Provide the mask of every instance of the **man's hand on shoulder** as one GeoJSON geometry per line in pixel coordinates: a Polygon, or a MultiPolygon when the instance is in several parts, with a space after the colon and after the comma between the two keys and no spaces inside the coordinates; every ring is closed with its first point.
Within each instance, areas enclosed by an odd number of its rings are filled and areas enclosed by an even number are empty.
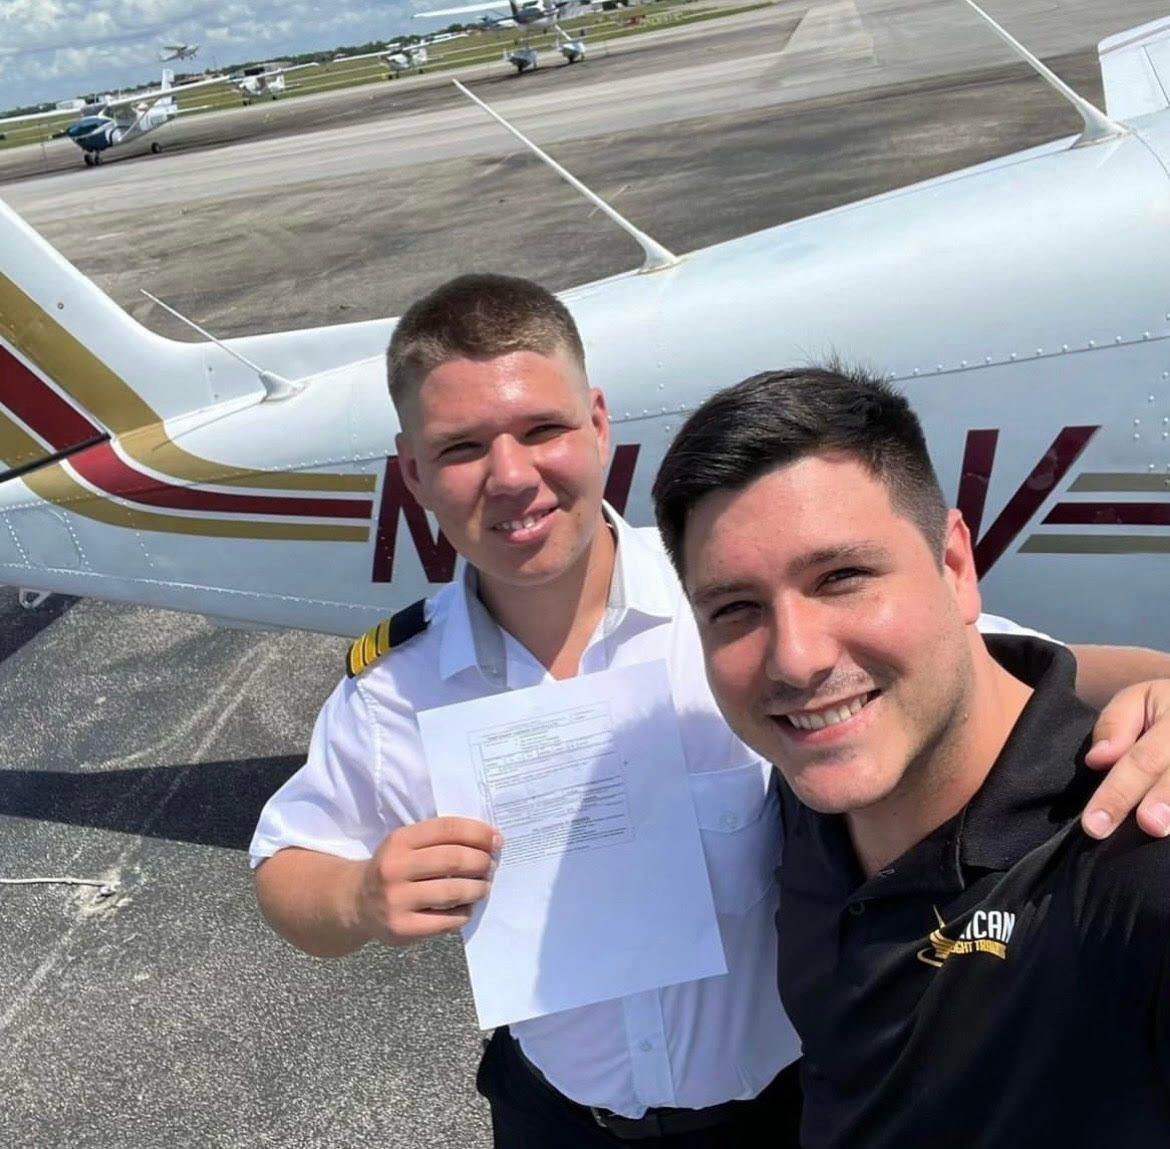
{"type": "Polygon", "coordinates": [[[1081,820],[1085,832],[1096,838],[1106,838],[1136,807],[1138,823],[1149,835],[1160,838],[1170,835],[1170,678],[1138,683],[1121,690],[1103,710],[1093,733],[1094,744],[1085,761],[1094,768],[1108,769],[1107,776],[1093,796],[1081,820]]]}
{"type": "Polygon", "coordinates": [[[489,893],[491,869],[502,842],[498,832],[485,823],[465,818],[439,816],[392,832],[362,869],[355,893],[357,923],[363,935],[396,946],[458,930],[469,921],[474,906],[489,893]]]}

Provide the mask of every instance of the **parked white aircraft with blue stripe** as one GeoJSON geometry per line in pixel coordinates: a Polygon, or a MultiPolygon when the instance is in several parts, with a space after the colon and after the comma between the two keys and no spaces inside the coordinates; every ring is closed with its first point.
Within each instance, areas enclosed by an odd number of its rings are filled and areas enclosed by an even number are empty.
{"type": "MultiPolygon", "coordinates": [[[[222,75],[174,87],[174,72],[164,69],[159,89],[116,97],[106,96],[95,102],[84,104],[75,110],[77,120],[66,129],[66,133],[81,150],[87,167],[99,165],[106,151],[128,144],[164,126],[182,114],[197,110],[193,107],[179,108],[175,96],[227,83],[229,79],[222,75]]],[[[0,126],[54,119],[59,120],[69,112],[59,109],[0,119],[0,126]]],[[[151,143],[151,151],[157,155],[162,145],[156,141],[151,143]]]]}
{"type": "MultiPolygon", "coordinates": [[[[944,490],[967,517],[988,602],[998,611],[1079,640],[1147,644],[1170,635],[1170,86],[1170,20],[1106,41],[1101,52],[1107,108],[1100,112],[1045,73],[1083,117],[1081,134],[868,200],[680,256],[670,252],[594,199],[643,246],[643,267],[563,293],[584,337],[592,382],[606,392],[614,427],[607,497],[636,524],[651,522],[649,491],[660,458],[683,417],[712,392],[758,372],[807,362],[811,348],[878,367],[904,388],[922,418],[944,490]]],[[[453,577],[455,551],[407,491],[393,450],[397,424],[387,392],[384,355],[393,320],[192,344],[167,340],[144,329],[6,208],[0,206],[0,581],[20,587],[191,611],[234,622],[356,634],[453,577]]]]}

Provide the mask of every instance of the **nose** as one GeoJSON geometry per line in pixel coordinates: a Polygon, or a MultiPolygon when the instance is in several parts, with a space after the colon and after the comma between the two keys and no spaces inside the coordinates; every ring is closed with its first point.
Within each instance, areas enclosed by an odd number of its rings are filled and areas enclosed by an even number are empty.
{"type": "Polygon", "coordinates": [[[509,435],[500,435],[492,443],[488,456],[487,493],[491,495],[516,495],[532,489],[540,484],[540,478],[530,449],[509,435]]]}
{"type": "Polygon", "coordinates": [[[832,630],[830,617],[823,606],[802,596],[778,600],[773,606],[769,629],[766,669],[769,678],[801,690],[812,690],[830,674],[840,659],[840,644],[832,630]]]}

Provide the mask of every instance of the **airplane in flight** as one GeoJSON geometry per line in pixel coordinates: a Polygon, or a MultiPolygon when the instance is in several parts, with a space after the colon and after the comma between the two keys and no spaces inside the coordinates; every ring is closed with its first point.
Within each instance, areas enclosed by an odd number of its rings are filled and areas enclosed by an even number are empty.
{"type": "MultiPolygon", "coordinates": [[[[1170,632],[1166,573],[1170,542],[1170,247],[1170,19],[1103,41],[1104,111],[1087,103],[1017,44],[1017,49],[1082,115],[1079,135],[679,256],[649,237],[554,163],[556,169],[639,243],[642,266],[562,293],[584,335],[593,383],[606,391],[614,425],[606,496],[637,525],[651,522],[649,490],[660,457],[684,416],[713,391],[762,370],[806,362],[811,347],[878,367],[905,389],[923,420],[944,489],[967,516],[986,595],[994,609],[1085,640],[1140,643],[1170,632]]],[[[0,581],[18,587],[196,612],[230,623],[356,634],[453,578],[456,553],[407,491],[393,445],[398,426],[386,389],[384,354],[393,319],[203,343],[172,342],[144,329],[5,206],[0,222],[0,581]]]]}
{"type": "MultiPolygon", "coordinates": [[[[65,129],[65,133],[80,149],[87,168],[100,165],[106,152],[126,145],[164,126],[182,114],[201,109],[194,107],[179,107],[176,97],[226,83],[227,77],[213,77],[178,86],[173,86],[174,72],[164,69],[159,88],[117,97],[105,96],[89,104],[79,100],[76,106],[0,119],[0,126],[62,119],[72,114],[76,120],[65,129]]],[[[150,151],[156,155],[163,149],[160,142],[152,141],[150,151]]]]}
{"type": "Polygon", "coordinates": [[[247,68],[240,73],[230,76],[229,80],[241,92],[245,106],[257,100],[267,98],[275,100],[286,90],[285,76],[293,72],[320,66],[315,62],[284,66],[272,62],[247,68]]]}
{"type": "MultiPolygon", "coordinates": [[[[577,63],[585,58],[587,50],[584,38],[571,36],[560,26],[560,20],[576,11],[595,7],[595,0],[488,0],[474,4],[415,13],[414,19],[445,17],[481,12],[488,13],[499,10],[507,14],[498,16],[484,15],[479,22],[486,27],[520,27],[529,32],[551,28],[556,38],[558,50],[568,63],[577,63]]],[[[504,60],[514,66],[519,74],[536,69],[539,63],[538,51],[530,42],[526,42],[504,52],[504,60]]]]}
{"type": "Polygon", "coordinates": [[[195,58],[201,45],[174,44],[172,45],[164,45],[160,53],[160,62],[181,61],[195,58]]]}

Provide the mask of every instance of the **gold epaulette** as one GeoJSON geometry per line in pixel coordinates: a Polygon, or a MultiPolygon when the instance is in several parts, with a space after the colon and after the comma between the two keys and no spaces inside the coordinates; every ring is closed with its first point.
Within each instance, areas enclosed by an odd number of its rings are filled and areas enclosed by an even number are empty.
{"type": "Polygon", "coordinates": [[[386,654],[424,631],[428,624],[425,611],[426,599],[422,599],[376,625],[352,643],[346,658],[346,676],[351,678],[360,674],[386,654]]]}

